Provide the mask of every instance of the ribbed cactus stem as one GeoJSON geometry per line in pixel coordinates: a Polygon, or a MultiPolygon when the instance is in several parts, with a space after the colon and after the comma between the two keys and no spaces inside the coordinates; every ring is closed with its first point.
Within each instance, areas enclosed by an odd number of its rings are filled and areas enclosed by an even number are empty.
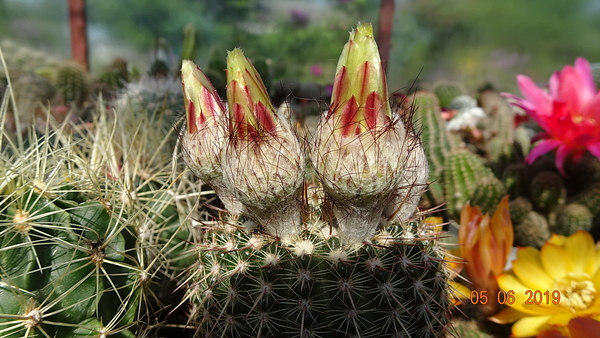
{"type": "Polygon", "coordinates": [[[449,133],[446,124],[441,115],[441,109],[439,105],[437,97],[432,93],[424,92],[419,92],[409,99],[414,108],[413,121],[422,126],[421,137],[424,150],[428,162],[429,170],[429,179],[431,183],[426,194],[432,207],[441,203],[444,199],[443,193],[442,174],[445,161],[452,148],[449,133]]]}
{"type": "Polygon", "coordinates": [[[490,169],[486,167],[478,156],[465,149],[461,149],[452,152],[449,156],[444,167],[444,172],[445,194],[450,212],[455,215],[459,215],[461,210],[464,205],[473,195],[477,187],[478,182],[485,177],[492,177],[493,174],[490,169]]]}

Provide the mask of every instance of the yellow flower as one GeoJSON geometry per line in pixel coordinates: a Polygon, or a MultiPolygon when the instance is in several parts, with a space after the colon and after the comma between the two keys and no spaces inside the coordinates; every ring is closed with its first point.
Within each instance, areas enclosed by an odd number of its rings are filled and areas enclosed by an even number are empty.
{"type": "Polygon", "coordinates": [[[500,323],[516,322],[512,328],[512,337],[531,337],[545,330],[566,327],[571,319],[578,317],[591,317],[600,318],[600,252],[595,246],[592,236],[585,231],[579,231],[568,237],[553,235],[539,250],[532,247],[519,248],[516,259],[512,264],[513,268],[509,273],[503,274],[497,278],[500,288],[506,292],[514,293],[514,303],[504,310],[490,319],[500,323]]]}

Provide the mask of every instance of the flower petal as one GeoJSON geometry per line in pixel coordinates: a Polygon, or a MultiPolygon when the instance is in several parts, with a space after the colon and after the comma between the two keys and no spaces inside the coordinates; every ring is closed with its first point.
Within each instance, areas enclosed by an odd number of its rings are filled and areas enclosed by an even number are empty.
{"type": "Polygon", "coordinates": [[[517,75],[517,83],[521,91],[525,97],[531,104],[537,108],[535,112],[531,115],[544,116],[549,116],[552,112],[552,99],[548,93],[538,87],[529,77],[522,75],[517,75]]]}
{"type": "Polygon", "coordinates": [[[548,322],[552,316],[548,315],[549,316],[543,316],[525,317],[517,321],[512,327],[512,337],[530,337],[534,336],[543,330],[549,327],[548,322]]]}
{"type": "Polygon", "coordinates": [[[586,272],[588,275],[593,276],[596,268],[596,262],[594,241],[590,233],[580,230],[567,238],[564,245],[567,255],[571,262],[573,272],[586,272]]]}
{"type": "Polygon", "coordinates": [[[535,250],[535,252],[528,250],[522,254],[523,249],[519,247],[518,257],[512,264],[514,273],[523,283],[527,287],[532,290],[547,290],[552,287],[553,281],[544,270],[541,263],[539,251],[535,250]],[[527,259],[521,258],[524,253],[528,255],[527,259]]]}
{"type": "Polygon", "coordinates": [[[550,319],[548,323],[553,326],[563,327],[568,325],[569,321],[575,317],[574,313],[568,312],[561,312],[553,315],[551,319],[550,319]]]}
{"type": "Polygon", "coordinates": [[[587,146],[587,149],[595,156],[600,159],[600,141],[598,142],[597,142],[587,146]]]}
{"type": "Polygon", "coordinates": [[[531,164],[540,156],[544,154],[553,150],[561,145],[562,143],[561,141],[552,139],[544,140],[539,142],[532,148],[530,152],[525,159],[525,164],[531,164]]]}
{"type": "Polygon", "coordinates": [[[574,318],[569,322],[568,327],[571,337],[584,338],[592,338],[597,337],[600,330],[600,322],[591,318],[587,317],[577,317],[579,318],[574,318]]]}
{"type": "Polygon", "coordinates": [[[520,319],[528,316],[528,314],[519,311],[511,307],[509,307],[504,309],[495,315],[488,318],[490,320],[495,323],[501,324],[505,324],[512,323],[520,319]]]}
{"type": "Polygon", "coordinates": [[[557,168],[563,177],[567,176],[564,169],[564,164],[569,154],[573,149],[570,145],[561,144],[557,149],[557,151],[555,157],[555,164],[557,168]]]}
{"type": "Polygon", "coordinates": [[[545,243],[541,249],[540,254],[542,264],[545,270],[551,278],[556,279],[563,277],[572,269],[571,261],[568,257],[567,252],[564,248],[550,243],[545,243]]]}
{"type": "Polygon", "coordinates": [[[497,281],[500,288],[506,292],[511,293],[514,297],[514,303],[508,305],[511,307],[523,313],[531,315],[546,315],[556,313],[556,306],[546,306],[540,305],[538,306],[525,304],[529,297],[527,291],[532,289],[526,286],[518,279],[514,275],[507,273],[508,274],[503,274],[497,277],[497,281]]]}

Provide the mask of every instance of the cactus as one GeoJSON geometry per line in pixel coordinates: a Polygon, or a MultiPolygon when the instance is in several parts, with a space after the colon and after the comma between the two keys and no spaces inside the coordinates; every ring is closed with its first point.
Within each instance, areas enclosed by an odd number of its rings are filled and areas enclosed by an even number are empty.
{"type": "Polygon", "coordinates": [[[192,24],[190,23],[185,26],[183,30],[184,36],[183,45],[181,55],[181,60],[194,60],[195,55],[197,47],[197,28],[192,24]]]}
{"type": "Polygon", "coordinates": [[[511,197],[512,200],[520,196],[528,196],[529,190],[528,191],[529,179],[529,171],[528,166],[522,163],[512,163],[505,168],[502,174],[502,181],[506,188],[507,192],[511,197]]]}
{"type": "MultiPolygon", "coordinates": [[[[31,132],[28,142],[12,141],[2,145],[0,156],[0,281],[0,332],[2,337],[101,337],[130,338],[147,336],[165,313],[162,295],[169,295],[177,286],[171,279],[192,263],[186,254],[193,233],[185,227],[175,195],[181,185],[173,179],[170,163],[172,157],[165,141],[167,135],[158,135],[156,126],[161,121],[153,121],[140,114],[135,115],[130,111],[119,111],[117,120],[110,120],[100,104],[94,115],[94,130],[63,124],[47,129],[43,137],[31,132]]],[[[1,140],[7,135],[3,129],[1,140]]]]}
{"type": "Polygon", "coordinates": [[[195,310],[200,336],[230,337],[247,336],[274,337],[351,336],[374,337],[381,335],[420,337],[438,337],[447,321],[447,305],[441,259],[433,241],[400,240],[408,234],[400,231],[401,227],[390,228],[387,234],[381,233],[378,240],[355,251],[341,248],[335,235],[327,238],[330,226],[316,221],[315,228],[308,228],[294,244],[287,246],[269,236],[249,235],[245,230],[222,223],[211,227],[207,234],[206,243],[200,252],[198,263],[192,270],[197,283],[192,285],[190,295],[198,306],[195,310]]]}
{"type": "Polygon", "coordinates": [[[531,202],[526,198],[522,197],[518,197],[510,202],[510,214],[513,224],[518,224],[523,222],[528,215],[533,209],[531,202]]]}
{"type": "Polygon", "coordinates": [[[495,208],[500,202],[502,198],[506,193],[506,188],[502,182],[494,176],[485,176],[477,181],[477,186],[471,197],[471,204],[474,206],[480,206],[482,213],[488,213],[493,214],[495,208]]]}
{"type": "MultiPolygon", "coordinates": [[[[389,221],[383,210],[398,197],[411,198],[422,193],[404,185],[420,183],[428,170],[422,158],[420,144],[388,105],[385,81],[370,25],[360,25],[351,36],[340,58],[330,111],[323,115],[310,154],[316,175],[305,175],[304,155],[289,127],[290,116],[287,110],[274,110],[258,74],[238,48],[230,52],[228,59],[228,141],[221,153],[221,165],[226,186],[247,209],[246,215],[241,218],[230,216],[206,224],[197,248],[197,262],[189,269],[188,298],[193,304],[191,320],[196,325],[198,337],[372,337],[383,336],[437,337],[445,333],[449,304],[446,266],[432,230],[424,226],[421,219],[403,210],[404,219],[389,221]],[[369,76],[367,83],[357,82],[353,73],[360,70],[369,76]],[[271,144],[278,144],[278,153],[272,153],[271,144]],[[313,177],[313,183],[303,182],[306,176],[313,177]],[[411,157],[409,151],[419,151],[411,157]]],[[[193,126],[206,128],[208,107],[215,106],[214,95],[199,95],[204,105],[200,113],[196,105],[186,105],[188,127],[182,137],[194,139],[194,143],[185,143],[189,166],[195,171],[205,164],[188,160],[207,156],[202,150],[212,141],[193,126]]],[[[197,85],[192,83],[183,85],[195,98],[209,87],[197,85]]]]}
{"type": "Polygon", "coordinates": [[[449,211],[457,218],[463,206],[472,196],[479,182],[485,177],[494,177],[490,169],[486,167],[478,156],[464,149],[460,149],[452,152],[449,156],[444,166],[444,171],[445,195],[449,211]]]}
{"type": "Polygon", "coordinates": [[[465,88],[459,83],[451,81],[442,80],[437,82],[433,85],[432,92],[436,95],[439,101],[441,108],[449,108],[454,98],[466,94],[465,88]]]}
{"type": "Polygon", "coordinates": [[[59,66],[56,73],[55,86],[57,87],[58,93],[65,105],[72,104],[79,107],[84,103],[89,93],[89,76],[82,66],[73,62],[65,62],[59,66]]]}
{"type": "Polygon", "coordinates": [[[599,159],[590,153],[586,153],[581,160],[567,162],[566,169],[567,176],[569,180],[568,183],[568,188],[571,193],[575,193],[583,190],[589,186],[591,182],[600,182],[600,159],[599,159]]]}
{"type": "Polygon", "coordinates": [[[543,211],[549,211],[562,205],[565,203],[567,193],[565,183],[559,174],[549,171],[542,171],[533,178],[530,188],[531,194],[531,199],[535,207],[543,211]]]}
{"type": "Polygon", "coordinates": [[[600,182],[594,182],[571,199],[571,202],[580,204],[588,208],[588,209],[596,218],[600,216],[600,182]]]}
{"type": "Polygon", "coordinates": [[[452,322],[452,327],[451,332],[453,337],[468,338],[491,338],[492,335],[481,331],[475,321],[461,320],[456,320],[452,322]]]}
{"type": "Polygon", "coordinates": [[[524,218],[522,222],[514,225],[514,234],[515,232],[514,242],[515,246],[530,246],[540,248],[551,236],[548,223],[544,216],[534,211],[530,211],[524,218]]]}
{"type": "Polygon", "coordinates": [[[590,231],[592,226],[593,216],[587,207],[580,204],[571,203],[563,206],[556,211],[555,220],[554,224],[551,224],[550,230],[554,233],[566,236],[570,236],[578,230],[590,231]]]}
{"type": "Polygon", "coordinates": [[[131,76],[128,69],[128,63],[126,59],[120,58],[115,58],[111,64],[107,68],[103,70],[99,77],[99,81],[105,84],[112,89],[120,89],[124,87],[126,83],[131,80],[131,76]]]}
{"type": "Polygon", "coordinates": [[[412,101],[414,106],[413,123],[419,123],[422,127],[421,137],[423,141],[423,145],[430,169],[429,174],[430,180],[432,181],[426,194],[432,207],[443,202],[443,186],[441,181],[444,164],[448,155],[452,149],[449,132],[446,127],[446,124],[441,115],[441,111],[438,100],[434,94],[425,92],[419,92],[414,95],[412,101]]]}

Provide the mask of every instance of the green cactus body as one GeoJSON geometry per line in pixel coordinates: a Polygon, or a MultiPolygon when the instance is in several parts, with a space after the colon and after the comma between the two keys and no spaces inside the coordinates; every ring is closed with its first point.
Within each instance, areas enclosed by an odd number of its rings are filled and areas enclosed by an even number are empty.
{"type": "Polygon", "coordinates": [[[452,332],[455,337],[466,338],[490,338],[492,337],[489,333],[482,332],[475,321],[456,320],[452,322],[452,332]]]}
{"type": "Polygon", "coordinates": [[[561,176],[555,172],[545,171],[536,175],[532,180],[530,189],[531,193],[531,200],[536,208],[543,211],[549,211],[562,205],[565,203],[567,193],[565,183],[561,176]]]}
{"type": "Polygon", "coordinates": [[[571,201],[582,205],[588,208],[588,209],[596,218],[600,216],[600,182],[595,182],[590,185],[584,190],[577,195],[573,197],[571,201]]]}
{"type": "Polygon", "coordinates": [[[81,106],[86,99],[89,93],[89,82],[88,75],[84,69],[80,65],[69,62],[70,63],[65,63],[60,66],[57,71],[55,82],[57,89],[65,104],[74,104],[77,106],[81,106]]]}
{"type": "Polygon", "coordinates": [[[567,162],[566,171],[568,179],[568,188],[571,193],[576,193],[586,189],[593,182],[600,182],[600,160],[590,153],[586,153],[579,162],[571,161],[567,162]]]}
{"type": "MultiPolygon", "coordinates": [[[[449,317],[449,276],[443,254],[437,242],[438,233],[424,225],[420,215],[412,216],[427,179],[428,169],[420,143],[400,115],[387,105],[387,86],[370,24],[362,24],[351,32],[338,64],[330,111],[322,115],[310,153],[315,182],[305,183],[306,163],[296,135],[288,131],[291,117],[288,109],[273,109],[257,70],[238,48],[228,53],[228,116],[230,128],[228,151],[221,152],[221,164],[226,184],[248,211],[241,220],[217,220],[203,225],[202,237],[197,246],[197,263],[189,269],[187,298],[193,302],[192,319],[197,328],[196,337],[441,337],[445,332],[449,317]],[[272,155],[267,142],[277,144],[277,153],[272,155]],[[254,147],[260,151],[236,151],[254,147]],[[386,208],[391,205],[393,210],[388,214],[386,208]],[[270,132],[257,138],[264,131],[270,132]]],[[[183,86],[195,95],[207,88],[192,80],[183,86]]],[[[197,123],[196,115],[192,115],[190,127],[197,123]]],[[[196,111],[188,108],[187,116],[196,111]]],[[[196,142],[208,142],[207,137],[196,142]]],[[[215,101],[204,100],[207,105],[215,101]]]]}
{"type": "Polygon", "coordinates": [[[0,291],[0,337],[99,337],[131,338],[146,336],[153,328],[163,307],[160,294],[165,290],[168,295],[176,286],[175,281],[168,282],[172,276],[180,273],[192,263],[188,255],[191,232],[185,229],[173,193],[179,185],[169,183],[170,172],[165,170],[172,155],[164,150],[166,135],[153,140],[149,135],[156,136],[156,125],[142,116],[128,116],[129,112],[122,112],[118,121],[109,121],[104,110],[98,109],[94,121],[94,131],[75,129],[78,138],[75,142],[65,128],[66,122],[41,137],[32,132],[29,146],[19,146],[17,141],[5,146],[0,153],[0,291]],[[161,276],[159,290],[154,276],[161,276]],[[137,128],[127,124],[136,122],[137,128]]]}
{"type": "MultiPolygon", "coordinates": [[[[485,132],[489,134],[487,138],[494,139],[499,139],[503,143],[511,144],[514,140],[514,110],[505,99],[497,91],[485,91],[480,96],[481,107],[483,108],[489,118],[487,124],[485,132]]],[[[495,160],[499,157],[493,152],[490,157],[495,160]]]]}
{"type": "Polygon", "coordinates": [[[421,136],[424,148],[429,165],[430,179],[432,182],[429,187],[427,194],[430,203],[433,207],[443,202],[443,186],[441,181],[445,161],[452,148],[450,140],[450,135],[447,129],[446,124],[441,115],[441,111],[438,100],[434,94],[425,92],[415,93],[414,100],[415,109],[413,117],[413,121],[422,125],[422,132],[421,136]]]}
{"type": "MultiPolygon", "coordinates": [[[[30,189],[8,208],[1,238],[0,260],[4,268],[0,276],[5,292],[11,295],[7,298],[1,297],[2,301],[17,302],[20,306],[0,305],[1,316],[12,315],[21,319],[11,321],[0,319],[0,329],[10,337],[27,336],[26,332],[67,337],[66,327],[78,325],[82,322],[101,317],[111,319],[113,328],[123,328],[134,324],[137,303],[131,301],[132,289],[141,284],[139,268],[126,257],[128,253],[123,235],[115,228],[118,224],[111,217],[103,205],[98,202],[86,202],[80,205],[73,203],[62,203],[65,209],[30,189]]],[[[131,337],[135,336],[127,329],[123,329],[117,337],[131,337]]],[[[102,327],[106,331],[112,330],[107,320],[102,327]]]]}
{"type": "Polygon", "coordinates": [[[442,80],[435,83],[432,90],[437,97],[442,108],[448,108],[455,97],[466,94],[465,88],[459,83],[451,81],[442,80]]]}
{"type": "Polygon", "coordinates": [[[444,167],[444,174],[445,192],[448,208],[453,215],[458,216],[462,208],[467,201],[471,199],[477,187],[478,183],[485,177],[494,177],[490,169],[486,167],[478,156],[465,149],[461,149],[453,152],[449,155],[444,167]]]}
{"type": "Polygon", "coordinates": [[[515,232],[514,243],[517,246],[530,246],[540,248],[551,236],[548,223],[544,216],[534,211],[530,211],[524,218],[522,222],[514,225],[514,234],[515,232]]]}
{"type": "Polygon", "coordinates": [[[182,60],[193,60],[195,56],[197,47],[197,30],[195,26],[190,23],[185,26],[183,30],[184,37],[182,50],[181,57],[182,60]]]}
{"type": "Polygon", "coordinates": [[[570,203],[565,205],[557,210],[556,212],[554,224],[551,224],[550,230],[554,233],[566,236],[570,236],[578,230],[588,231],[589,232],[592,226],[593,216],[587,207],[583,205],[574,203],[570,203]]]}
{"type": "Polygon", "coordinates": [[[330,229],[325,223],[319,222],[307,230],[291,245],[285,245],[269,236],[247,233],[242,229],[224,224],[212,227],[206,234],[206,244],[199,253],[198,264],[194,267],[196,283],[190,288],[190,295],[197,305],[195,310],[198,321],[198,337],[377,337],[382,336],[437,337],[443,332],[447,317],[448,302],[442,257],[433,241],[408,239],[400,226],[394,226],[376,236],[373,242],[353,251],[340,248],[337,238],[328,236],[330,229]]]}
{"type": "Polygon", "coordinates": [[[528,199],[524,197],[518,197],[510,202],[510,214],[513,224],[518,224],[523,222],[528,215],[533,209],[532,203],[528,199]]]}
{"type": "Polygon", "coordinates": [[[502,181],[506,188],[507,192],[511,197],[512,200],[520,196],[528,196],[529,193],[528,188],[530,182],[529,179],[529,171],[528,166],[522,163],[514,163],[507,166],[504,170],[502,174],[502,181]]]}
{"type": "Polygon", "coordinates": [[[479,206],[482,212],[492,214],[502,198],[506,193],[506,188],[502,182],[494,176],[484,176],[479,180],[471,198],[471,204],[474,206],[479,206]]]}

